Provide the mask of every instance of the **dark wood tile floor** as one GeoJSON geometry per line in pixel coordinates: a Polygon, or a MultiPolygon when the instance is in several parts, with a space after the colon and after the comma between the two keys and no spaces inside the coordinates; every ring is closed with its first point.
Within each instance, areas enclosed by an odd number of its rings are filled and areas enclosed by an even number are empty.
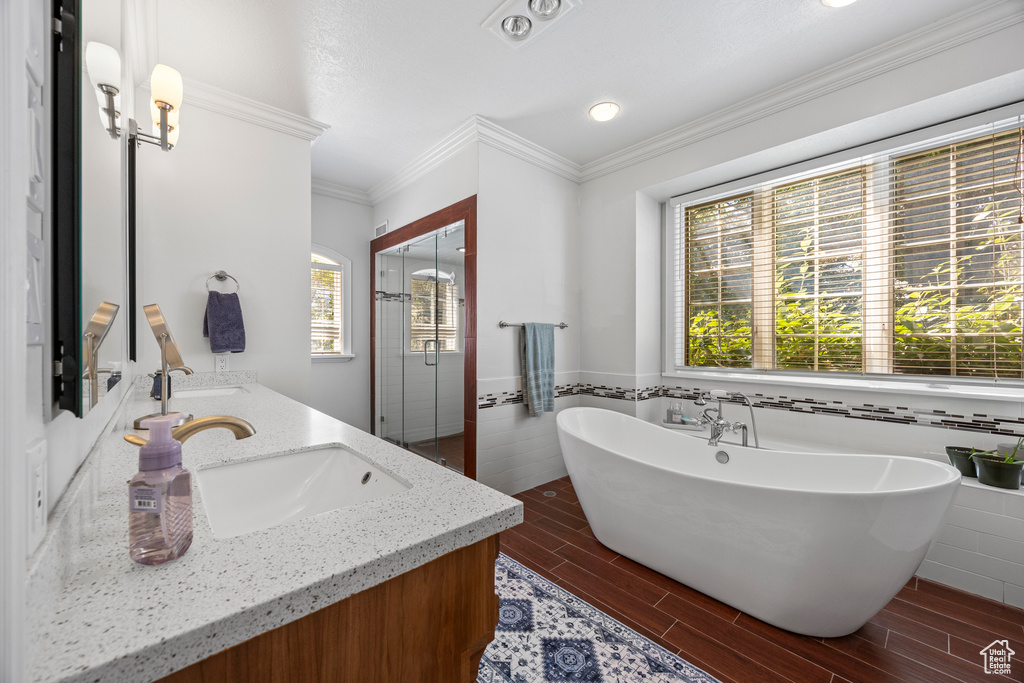
{"type": "Polygon", "coordinates": [[[858,632],[842,638],[824,639],[796,635],[770,626],[607,549],[593,535],[567,476],[515,496],[525,504],[525,523],[501,534],[501,551],[724,682],[788,681],[821,683],[905,681],[927,683],[957,681],[1024,680],[1024,611],[916,577],[876,616],[858,632]],[[1008,639],[1014,656],[1010,678],[984,674],[980,650],[997,639],[1008,639]],[[555,497],[544,497],[543,491],[555,491],[555,497]]]}

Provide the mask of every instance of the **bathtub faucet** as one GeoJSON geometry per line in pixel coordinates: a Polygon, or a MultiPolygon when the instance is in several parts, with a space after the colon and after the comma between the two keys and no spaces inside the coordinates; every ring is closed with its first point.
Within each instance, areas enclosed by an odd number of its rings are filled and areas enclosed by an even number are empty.
{"type": "Polygon", "coordinates": [[[732,423],[724,419],[722,412],[722,405],[723,401],[734,397],[743,399],[750,411],[751,427],[754,437],[755,447],[759,448],[759,441],[754,413],[751,401],[746,395],[740,392],[730,392],[722,390],[715,390],[708,392],[700,392],[695,404],[699,406],[706,406],[708,398],[717,401],[717,408],[705,408],[698,418],[702,425],[711,425],[711,436],[708,441],[709,445],[716,446],[726,431],[742,432],[742,446],[748,446],[748,429],[746,424],[738,422],[732,423]],[[711,412],[715,413],[715,418],[710,417],[711,412]]]}

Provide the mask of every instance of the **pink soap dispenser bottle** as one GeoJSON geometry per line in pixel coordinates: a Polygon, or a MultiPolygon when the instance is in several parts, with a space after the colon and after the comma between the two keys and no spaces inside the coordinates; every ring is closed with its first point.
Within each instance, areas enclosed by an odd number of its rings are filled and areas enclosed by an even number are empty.
{"type": "Polygon", "coordinates": [[[191,474],[182,467],[181,444],[172,437],[171,430],[180,420],[180,414],[173,413],[165,416],[154,417],[143,421],[141,425],[149,430],[150,440],[139,450],[139,471],[129,482],[129,538],[131,559],[141,564],[156,565],[181,557],[191,545],[193,534],[191,474]]]}

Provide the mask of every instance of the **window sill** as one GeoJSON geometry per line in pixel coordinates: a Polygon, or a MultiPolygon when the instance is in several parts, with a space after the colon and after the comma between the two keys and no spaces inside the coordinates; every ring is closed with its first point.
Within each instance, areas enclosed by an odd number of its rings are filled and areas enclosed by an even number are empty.
{"type": "Polygon", "coordinates": [[[335,355],[311,356],[312,363],[328,363],[347,362],[355,358],[355,354],[337,354],[335,355]]]}
{"type": "Polygon", "coordinates": [[[1001,384],[968,384],[950,381],[937,377],[933,380],[891,380],[861,377],[812,377],[770,373],[763,371],[744,372],[726,369],[711,369],[703,370],[693,369],[662,373],[662,377],[676,379],[699,379],[717,381],[734,381],[787,386],[810,387],[841,390],[943,397],[1019,402],[1024,401],[1024,386],[1001,384]]]}

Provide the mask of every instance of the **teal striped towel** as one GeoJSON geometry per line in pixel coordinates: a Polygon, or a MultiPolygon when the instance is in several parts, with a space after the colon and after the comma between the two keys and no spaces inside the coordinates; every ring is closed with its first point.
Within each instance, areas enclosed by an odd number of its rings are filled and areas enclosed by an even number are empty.
{"type": "Polygon", "coordinates": [[[531,416],[539,416],[543,412],[554,412],[554,325],[542,323],[525,323],[522,338],[521,359],[524,400],[531,416]]]}

